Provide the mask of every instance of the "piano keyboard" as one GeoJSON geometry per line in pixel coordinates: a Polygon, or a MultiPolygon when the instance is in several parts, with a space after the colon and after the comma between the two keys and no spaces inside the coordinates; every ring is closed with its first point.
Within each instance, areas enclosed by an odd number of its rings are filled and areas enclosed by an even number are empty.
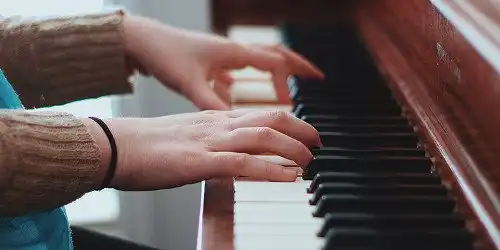
{"type": "Polygon", "coordinates": [[[295,105],[292,111],[297,116],[317,128],[325,148],[312,149],[314,157],[301,178],[292,183],[280,183],[237,180],[235,184],[234,231],[235,250],[263,250],[267,249],[310,250],[427,249],[472,249],[472,236],[466,228],[464,220],[455,210],[455,203],[448,195],[448,191],[433,170],[432,163],[419,144],[419,139],[384,85],[372,86],[369,91],[359,91],[346,85],[330,85],[326,83],[314,83],[299,79],[290,86],[295,105]]]}
{"type": "Polygon", "coordinates": [[[311,60],[327,74],[323,82],[297,78],[289,83],[290,95],[294,105],[291,111],[294,115],[312,125],[319,131],[324,147],[312,149],[313,159],[304,171],[302,176],[292,183],[278,183],[259,181],[235,180],[234,209],[234,250],[394,250],[434,250],[441,249],[466,250],[473,249],[474,239],[449,193],[434,170],[432,162],[420,144],[419,138],[385,84],[362,51],[362,47],[351,32],[342,28],[333,30],[322,27],[301,29],[296,27],[285,28],[285,39],[289,47],[311,60]],[[352,68],[361,73],[353,73],[352,68]]]}

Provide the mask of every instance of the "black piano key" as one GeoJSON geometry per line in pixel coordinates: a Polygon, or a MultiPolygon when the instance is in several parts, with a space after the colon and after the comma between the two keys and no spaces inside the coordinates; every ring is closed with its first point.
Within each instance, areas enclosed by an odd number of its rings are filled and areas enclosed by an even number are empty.
{"type": "Polygon", "coordinates": [[[416,164],[411,160],[399,165],[392,161],[382,164],[382,160],[397,156],[409,159],[422,159],[426,157],[425,151],[416,145],[420,144],[412,126],[400,111],[400,107],[384,80],[373,65],[371,58],[350,28],[319,26],[286,25],[285,36],[287,44],[313,62],[326,73],[323,80],[295,77],[289,81],[290,96],[296,104],[293,111],[297,117],[309,123],[318,130],[325,147],[311,150],[316,160],[326,156],[341,158],[310,162],[313,169],[306,178],[314,177],[307,191],[314,194],[313,199],[321,200],[316,205],[316,216],[324,216],[324,224],[317,236],[325,238],[324,250],[361,250],[424,249],[428,250],[447,249],[472,249],[471,235],[465,228],[464,222],[454,211],[454,202],[449,198],[440,178],[431,172],[432,165],[428,159],[416,164]],[[361,74],[352,74],[351,68],[356,68],[361,74]],[[344,158],[357,159],[348,161],[344,158]]]}
{"type": "Polygon", "coordinates": [[[406,229],[425,229],[448,228],[463,228],[465,224],[464,220],[455,214],[421,214],[405,215],[383,214],[353,213],[329,213],[325,215],[323,225],[316,235],[319,237],[325,237],[329,229],[337,227],[348,228],[358,228],[363,227],[383,229],[393,229],[397,228],[406,229]]]}
{"type": "Polygon", "coordinates": [[[303,79],[298,78],[292,79],[288,82],[289,89],[295,89],[301,94],[305,96],[306,95],[328,94],[333,95],[340,93],[348,93],[352,95],[361,96],[381,96],[390,98],[392,95],[391,91],[386,86],[382,85],[378,85],[370,83],[365,84],[361,83],[357,83],[347,82],[346,83],[334,82],[326,76],[326,79],[322,80],[318,80],[313,78],[303,79]],[[360,91],[360,88],[363,88],[363,91],[360,91]]]}
{"type": "Polygon", "coordinates": [[[327,93],[319,94],[310,94],[304,95],[299,92],[291,92],[289,95],[291,100],[293,101],[295,105],[304,104],[322,104],[326,105],[345,104],[349,104],[357,106],[365,105],[363,106],[368,107],[372,107],[368,105],[381,106],[379,107],[388,106],[394,106],[399,107],[396,101],[387,97],[379,96],[361,96],[353,94],[346,93],[326,94],[327,93]]]}
{"type": "Polygon", "coordinates": [[[313,196],[309,201],[310,205],[316,205],[323,195],[332,194],[338,194],[361,195],[365,196],[374,195],[399,196],[414,195],[437,196],[447,196],[447,190],[441,185],[416,185],[402,184],[398,185],[390,184],[378,184],[372,185],[348,183],[324,183],[319,185],[313,196]]]}
{"type": "Polygon", "coordinates": [[[386,94],[376,95],[360,95],[359,93],[339,92],[331,93],[320,90],[316,92],[309,93],[296,89],[291,89],[289,95],[290,99],[297,103],[306,103],[304,102],[314,103],[318,102],[330,104],[346,103],[355,104],[367,104],[371,103],[386,104],[394,105],[399,106],[395,100],[390,96],[386,94]],[[327,103],[327,99],[329,102],[327,103]]]}
{"type": "MultiPolygon", "coordinates": [[[[307,102],[303,101],[295,102],[292,112],[300,108],[304,110],[307,114],[308,110],[319,111],[323,110],[327,112],[333,109],[337,108],[352,108],[370,110],[380,110],[397,111],[396,115],[401,115],[401,108],[397,104],[391,103],[372,103],[366,102],[366,99],[354,100],[347,99],[341,98],[334,98],[325,96],[330,99],[322,99],[322,96],[318,96],[319,99],[315,101],[311,101],[307,102]]],[[[330,112],[326,114],[331,114],[330,112]]]]}
{"type": "Polygon", "coordinates": [[[455,205],[453,200],[446,196],[442,197],[430,196],[401,196],[397,197],[389,196],[373,196],[351,195],[323,195],[319,201],[313,214],[314,217],[323,217],[328,213],[334,212],[343,213],[355,213],[392,214],[420,214],[424,213],[445,214],[452,213],[455,205]]]}
{"type": "Polygon", "coordinates": [[[312,123],[311,125],[320,132],[336,132],[359,133],[410,133],[414,132],[413,128],[409,125],[377,124],[349,124],[343,123],[345,124],[339,123],[312,123]]]}
{"type": "Polygon", "coordinates": [[[303,103],[307,104],[311,103],[316,104],[345,104],[370,105],[384,106],[387,105],[398,105],[396,101],[390,98],[384,98],[376,96],[364,97],[356,97],[344,95],[342,96],[336,96],[334,97],[326,95],[309,95],[305,96],[301,95],[294,95],[294,92],[290,92],[290,99],[292,99],[296,105],[303,103]]]}
{"type": "Polygon", "coordinates": [[[356,103],[377,102],[386,103],[397,104],[396,100],[393,98],[391,93],[385,90],[382,90],[378,88],[370,88],[366,87],[365,92],[360,92],[359,90],[360,86],[356,87],[359,89],[337,88],[331,88],[325,87],[324,83],[320,83],[321,87],[317,87],[316,89],[310,87],[308,88],[303,88],[289,83],[289,96],[292,100],[297,101],[303,101],[307,99],[314,101],[330,99],[332,104],[338,101],[356,103]]]}
{"type": "Polygon", "coordinates": [[[346,105],[332,105],[310,104],[299,104],[294,108],[293,112],[295,116],[299,117],[303,115],[326,114],[346,115],[355,116],[378,115],[385,115],[396,116],[401,115],[401,110],[396,106],[382,106],[361,107],[354,105],[344,104],[346,105]]]}
{"type": "Polygon", "coordinates": [[[327,132],[319,132],[320,137],[322,142],[324,146],[333,147],[347,147],[360,148],[383,147],[418,147],[418,138],[416,134],[412,133],[379,133],[359,134],[349,133],[327,132]]]}
{"type": "Polygon", "coordinates": [[[387,125],[391,124],[398,125],[409,125],[408,121],[404,117],[400,116],[367,116],[363,117],[357,116],[353,116],[345,115],[347,116],[331,115],[306,115],[298,117],[309,124],[316,123],[332,123],[355,124],[353,123],[362,124],[378,124],[387,125]]]}
{"type": "Polygon", "coordinates": [[[408,156],[423,157],[427,155],[424,150],[420,148],[391,148],[369,149],[360,149],[342,148],[328,147],[324,147],[320,148],[311,149],[311,153],[315,156],[323,155],[340,156],[349,156],[353,157],[358,156],[408,156]]]}
{"type": "Polygon", "coordinates": [[[312,78],[303,79],[297,78],[293,78],[288,81],[288,85],[290,89],[296,89],[308,93],[312,94],[325,93],[332,94],[340,92],[345,92],[355,94],[359,96],[376,96],[376,94],[384,94],[389,96],[393,96],[391,92],[386,86],[382,85],[377,85],[369,83],[365,84],[361,83],[346,82],[344,83],[337,82],[333,82],[332,78],[328,79],[331,75],[327,75],[325,79],[319,80],[312,78]],[[361,92],[360,88],[365,88],[361,92]]]}
{"type": "Polygon", "coordinates": [[[366,173],[344,172],[321,172],[315,175],[307,191],[309,193],[315,192],[320,184],[325,183],[334,183],[338,182],[371,185],[382,184],[405,185],[403,184],[412,185],[436,185],[441,184],[441,179],[437,176],[425,173],[366,173]]]}
{"type": "Polygon", "coordinates": [[[413,173],[431,173],[431,161],[425,157],[356,157],[338,156],[320,155],[318,156],[314,156],[312,160],[303,172],[303,180],[312,180],[317,173],[322,172],[347,172],[370,173],[392,173],[396,172],[413,173]]]}
{"type": "Polygon", "coordinates": [[[436,250],[451,249],[455,250],[472,249],[473,239],[470,233],[464,229],[407,229],[379,230],[368,228],[331,228],[326,235],[326,243],[324,249],[329,250],[345,249],[345,247],[367,247],[373,250],[418,250],[436,250]]]}

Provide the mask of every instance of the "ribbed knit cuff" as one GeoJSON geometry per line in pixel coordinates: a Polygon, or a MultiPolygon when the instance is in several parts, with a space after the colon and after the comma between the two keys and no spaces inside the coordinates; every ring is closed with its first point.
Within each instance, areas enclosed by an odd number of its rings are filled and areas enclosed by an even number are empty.
{"type": "Polygon", "coordinates": [[[69,114],[50,112],[0,111],[0,126],[4,127],[0,135],[0,167],[5,175],[11,178],[1,180],[3,184],[0,193],[0,215],[15,215],[33,211],[40,211],[49,210],[70,203],[93,189],[93,179],[99,166],[100,152],[97,145],[81,120],[69,114]]]}
{"type": "Polygon", "coordinates": [[[0,23],[0,34],[3,46],[0,50],[0,63],[8,79],[19,93],[22,101],[27,108],[57,105],[81,99],[100,97],[106,95],[128,93],[132,91],[132,87],[128,80],[128,75],[126,69],[126,56],[123,35],[122,12],[118,11],[113,13],[94,15],[83,15],[71,18],[48,19],[39,21],[16,21],[9,19],[0,23]]]}

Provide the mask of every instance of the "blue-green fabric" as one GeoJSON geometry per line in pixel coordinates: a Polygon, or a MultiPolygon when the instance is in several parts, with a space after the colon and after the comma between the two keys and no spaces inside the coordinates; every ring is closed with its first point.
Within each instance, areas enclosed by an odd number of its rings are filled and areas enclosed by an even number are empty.
{"type": "MultiPolygon", "coordinates": [[[[0,250],[72,250],[73,246],[71,236],[68,220],[64,208],[60,207],[50,211],[33,213],[18,217],[0,217],[0,250]]],[[[0,69],[0,109],[22,109],[24,108],[17,94],[0,69]]]]}

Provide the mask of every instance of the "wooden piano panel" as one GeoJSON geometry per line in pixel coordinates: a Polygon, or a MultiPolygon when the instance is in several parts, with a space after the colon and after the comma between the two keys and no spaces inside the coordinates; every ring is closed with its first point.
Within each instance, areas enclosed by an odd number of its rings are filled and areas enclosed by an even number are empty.
{"type": "Polygon", "coordinates": [[[230,250],[234,249],[233,235],[234,229],[233,231],[234,195],[234,187],[233,178],[227,179],[218,179],[206,181],[204,185],[205,191],[203,195],[202,221],[201,225],[202,229],[198,231],[202,234],[197,236],[201,239],[201,250],[230,250]]]}
{"type": "MultiPolygon", "coordinates": [[[[377,63],[379,70],[383,72],[395,92],[399,92],[401,102],[410,109],[414,122],[419,125],[421,134],[428,140],[428,150],[432,152],[441,173],[453,188],[457,198],[461,200],[463,210],[467,211],[471,219],[471,228],[482,235],[481,244],[493,248],[500,248],[500,218],[499,185],[500,176],[498,166],[499,160],[500,139],[497,133],[500,115],[495,109],[500,106],[499,89],[499,73],[487,59],[479,54],[480,48],[474,46],[475,41],[466,39],[451,22],[455,20],[445,18],[431,2],[415,0],[402,1],[392,0],[366,1],[357,9],[356,22],[360,32],[377,63]]],[[[492,2],[486,1],[462,1],[438,1],[447,4],[457,14],[456,18],[471,19],[469,23],[479,22],[481,18],[466,15],[474,10],[460,7],[458,2],[471,4],[477,10],[488,8],[493,9],[492,2]]],[[[480,30],[487,24],[476,23],[480,35],[487,37],[490,35],[480,30]]],[[[494,29],[500,28],[500,21],[493,26],[489,28],[494,29]]],[[[500,44],[492,40],[495,47],[500,48],[500,44]]]]}
{"type": "Polygon", "coordinates": [[[233,25],[278,25],[284,22],[313,23],[323,23],[336,22],[340,20],[344,20],[347,12],[343,11],[351,4],[351,1],[337,0],[308,0],[306,1],[300,0],[211,0],[212,20],[212,24],[214,32],[225,35],[229,27],[233,25]]]}

